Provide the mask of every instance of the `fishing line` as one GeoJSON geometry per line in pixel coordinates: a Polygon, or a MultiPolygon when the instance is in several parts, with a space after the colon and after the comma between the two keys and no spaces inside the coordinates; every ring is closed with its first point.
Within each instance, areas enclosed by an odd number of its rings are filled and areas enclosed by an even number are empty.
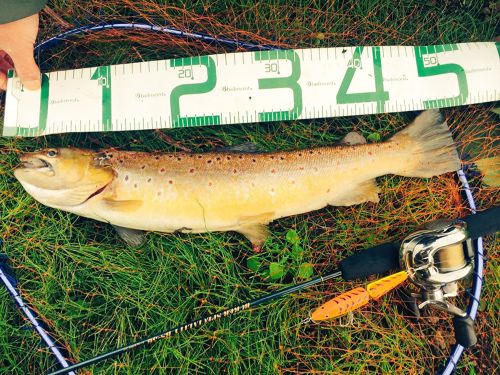
{"type": "MultiPolygon", "coordinates": [[[[213,37],[209,35],[195,32],[185,32],[172,27],[162,26],[140,23],[129,23],[114,22],[110,23],[94,24],[79,27],[65,31],[53,37],[47,39],[39,43],[35,47],[35,52],[39,55],[43,49],[49,49],[59,43],[67,40],[71,37],[77,35],[102,31],[115,29],[120,30],[130,30],[134,29],[149,32],[156,32],[163,33],[179,37],[223,44],[236,48],[240,47],[251,50],[271,50],[280,48],[270,45],[266,45],[256,44],[234,40],[222,37],[213,37]]],[[[479,304],[483,282],[482,276],[483,272],[483,246],[482,237],[476,240],[476,251],[474,273],[472,292],[467,311],[473,320],[475,319],[479,304]]],[[[442,373],[444,375],[448,375],[455,369],[464,349],[461,345],[455,345],[453,348],[442,373]]],[[[470,208],[473,213],[477,212],[473,195],[464,172],[460,169],[457,173],[467,199],[470,208]]]]}

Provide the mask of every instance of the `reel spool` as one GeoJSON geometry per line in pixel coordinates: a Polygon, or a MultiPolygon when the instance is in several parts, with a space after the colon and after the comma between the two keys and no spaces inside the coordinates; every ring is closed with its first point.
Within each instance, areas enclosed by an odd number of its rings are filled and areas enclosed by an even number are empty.
{"type": "Polygon", "coordinates": [[[453,323],[457,342],[466,348],[476,345],[477,340],[474,330],[473,321],[467,313],[446,299],[458,296],[458,282],[466,277],[474,270],[474,252],[473,243],[468,234],[466,221],[458,220],[439,220],[426,225],[425,229],[415,232],[403,240],[400,250],[400,264],[406,270],[410,279],[419,289],[419,293],[412,293],[412,296],[419,300],[418,309],[422,309],[428,306],[447,312],[454,316],[453,323]]]}

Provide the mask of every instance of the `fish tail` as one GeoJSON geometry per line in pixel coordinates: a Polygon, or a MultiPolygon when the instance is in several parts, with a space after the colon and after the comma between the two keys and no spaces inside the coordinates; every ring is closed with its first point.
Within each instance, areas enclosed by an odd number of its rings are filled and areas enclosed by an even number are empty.
{"type": "Polygon", "coordinates": [[[392,137],[389,141],[404,145],[404,150],[407,158],[403,158],[400,170],[396,174],[409,177],[421,177],[426,178],[457,170],[460,168],[461,164],[452,136],[447,124],[438,110],[428,110],[423,112],[407,127],[392,137]]]}

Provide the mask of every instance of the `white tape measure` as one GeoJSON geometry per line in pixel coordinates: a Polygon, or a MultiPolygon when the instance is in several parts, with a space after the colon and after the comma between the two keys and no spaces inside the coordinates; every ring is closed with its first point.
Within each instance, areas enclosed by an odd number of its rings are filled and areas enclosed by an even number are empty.
{"type": "Polygon", "coordinates": [[[438,45],[418,47],[404,46],[325,48],[230,53],[61,71],[42,74],[42,89],[36,92],[24,90],[18,78],[11,73],[8,82],[3,136],[32,136],[71,132],[117,131],[244,123],[343,116],[405,111],[454,106],[500,100],[500,43],[486,42],[438,45]]]}

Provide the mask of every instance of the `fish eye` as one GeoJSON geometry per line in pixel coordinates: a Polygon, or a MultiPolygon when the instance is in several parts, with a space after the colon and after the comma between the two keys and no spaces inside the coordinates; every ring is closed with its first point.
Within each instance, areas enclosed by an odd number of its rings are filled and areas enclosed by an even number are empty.
{"type": "Polygon", "coordinates": [[[57,156],[58,153],[57,150],[53,149],[51,149],[47,152],[47,156],[49,157],[53,157],[57,156]]]}

